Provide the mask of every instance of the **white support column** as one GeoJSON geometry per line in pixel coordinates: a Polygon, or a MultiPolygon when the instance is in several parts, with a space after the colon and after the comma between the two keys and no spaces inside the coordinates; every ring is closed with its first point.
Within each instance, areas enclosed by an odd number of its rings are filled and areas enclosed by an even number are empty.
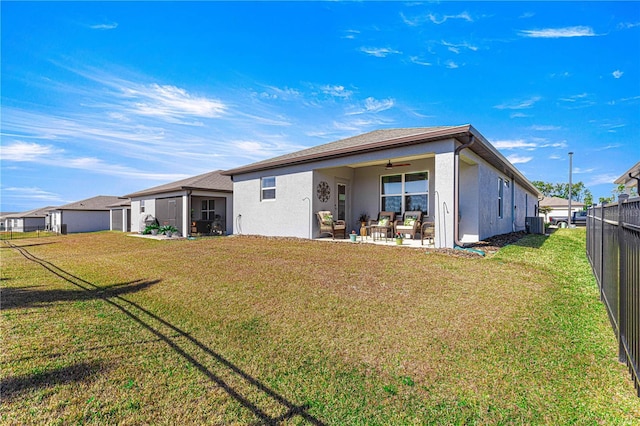
{"type": "Polygon", "coordinates": [[[435,155],[434,190],[435,192],[433,197],[435,210],[433,215],[435,219],[435,246],[439,248],[454,248],[454,219],[453,215],[454,209],[454,169],[453,165],[454,161],[454,152],[446,152],[435,155]]]}
{"type": "Polygon", "coordinates": [[[190,233],[191,218],[189,201],[190,195],[184,194],[182,197],[182,231],[181,236],[184,237],[188,236],[190,233]]]}

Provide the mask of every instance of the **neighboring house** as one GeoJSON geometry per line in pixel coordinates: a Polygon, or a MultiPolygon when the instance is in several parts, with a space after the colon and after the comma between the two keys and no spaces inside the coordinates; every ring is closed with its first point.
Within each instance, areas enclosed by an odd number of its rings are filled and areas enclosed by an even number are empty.
{"type": "MultiPolygon", "coordinates": [[[[557,216],[564,217],[568,217],[568,199],[557,197],[543,197],[539,203],[539,209],[548,210],[547,213],[540,212],[539,216],[544,217],[546,222],[549,217],[557,216]],[[549,209],[542,209],[547,207],[549,209]]],[[[572,213],[584,210],[585,204],[574,200],[571,201],[571,209],[572,213]]]]}
{"type": "Polygon", "coordinates": [[[131,232],[142,232],[145,227],[145,221],[156,218],[160,226],[165,225],[175,226],[180,234],[184,236],[199,233],[207,233],[214,228],[225,234],[230,232],[232,228],[233,208],[233,200],[232,195],[233,185],[230,178],[224,175],[218,170],[129,194],[124,197],[131,199],[131,232]]]}
{"type": "Polygon", "coordinates": [[[635,188],[635,193],[640,195],[640,162],[638,162],[620,177],[613,182],[616,184],[625,186],[625,192],[630,195],[632,188],[635,188]]]}
{"type": "Polygon", "coordinates": [[[131,232],[131,201],[127,198],[122,198],[116,203],[112,204],[108,206],[110,210],[110,230],[114,231],[131,232]]]}
{"type": "Polygon", "coordinates": [[[379,211],[394,211],[398,214],[412,210],[422,210],[427,220],[435,222],[435,247],[448,247],[475,242],[494,235],[525,229],[525,217],[537,215],[539,191],[471,125],[461,126],[379,130],[225,171],[233,179],[234,233],[311,238],[319,236],[315,212],[327,210],[333,212],[334,218],[347,221],[347,230],[359,230],[358,218],[363,212],[375,219],[379,211]]]}
{"type": "Polygon", "coordinates": [[[39,208],[24,212],[7,214],[3,215],[3,228],[7,230],[11,230],[14,232],[32,232],[32,231],[49,229],[49,216],[48,211],[55,207],[49,206],[44,208],[39,208]]]}
{"type": "Polygon", "coordinates": [[[73,233],[92,232],[106,230],[110,230],[110,209],[108,206],[118,202],[121,198],[114,196],[97,196],[50,209],[49,212],[51,219],[51,230],[61,233],[73,233]]]}
{"type": "Polygon", "coordinates": [[[0,231],[4,231],[8,229],[6,224],[10,223],[8,217],[10,215],[16,214],[15,213],[17,212],[0,212],[0,231]]]}

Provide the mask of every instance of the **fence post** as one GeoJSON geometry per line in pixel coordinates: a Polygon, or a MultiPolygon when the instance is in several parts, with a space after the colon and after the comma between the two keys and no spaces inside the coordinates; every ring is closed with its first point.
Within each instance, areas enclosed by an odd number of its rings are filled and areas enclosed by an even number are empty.
{"type": "Polygon", "coordinates": [[[605,214],[605,202],[600,207],[601,214],[600,223],[600,236],[599,243],[600,247],[599,274],[600,300],[604,301],[605,297],[604,292],[603,278],[604,270],[604,246],[605,214]]]}
{"type": "Polygon", "coordinates": [[[626,266],[627,268],[626,250],[624,250],[625,240],[625,230],[623,225],[624,221],[623,209],[623,205],[628,199],[630,195],[622,194],[618,196],[617,213],[617,226],[618,246],[617,246],[619,262],[618,279],[618,327],[619,333],[618,338],[619,350],[619,362],[627,364],[627,358],[625,345],[627,334],[627,325],[626,321],[627,315],[627,299],[626,266]]]}

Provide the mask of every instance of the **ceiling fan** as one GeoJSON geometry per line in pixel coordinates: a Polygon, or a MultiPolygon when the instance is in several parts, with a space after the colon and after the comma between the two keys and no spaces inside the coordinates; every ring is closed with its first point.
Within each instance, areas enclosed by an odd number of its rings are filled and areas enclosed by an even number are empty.
{"type": "Polygon", "coordinates": [[[402,167],[409,166],[412,164],[410,163],[404,163],[394,164],[389,160],[385,167],[388,170],[397,167],[402,167]]]}

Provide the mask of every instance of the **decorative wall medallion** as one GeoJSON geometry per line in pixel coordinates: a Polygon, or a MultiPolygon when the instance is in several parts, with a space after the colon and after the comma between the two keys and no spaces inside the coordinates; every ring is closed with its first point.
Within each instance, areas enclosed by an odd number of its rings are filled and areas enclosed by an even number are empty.
{"type": "Polygon", "coordinates": [[[329,200],[330,196],[330,188],[327,182],[323,181],[322,181],[318,184],[317,189],[317,196],[320,201],[325,202],[329,200]]]}

